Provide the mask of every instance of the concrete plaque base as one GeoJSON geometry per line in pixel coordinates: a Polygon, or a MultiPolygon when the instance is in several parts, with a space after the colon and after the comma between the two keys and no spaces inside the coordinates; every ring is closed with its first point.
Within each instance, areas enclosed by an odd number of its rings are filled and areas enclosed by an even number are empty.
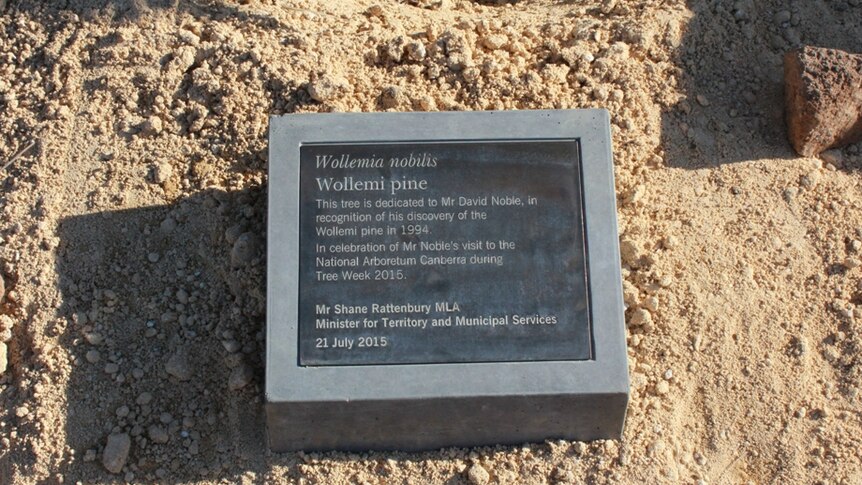
{"type": "Polygon", "coordinates": [[[268,438],[272,450],[428,450],[442,447],[524,443],[552,439],[588,440],[620,437],[629,396],[609,119],[605,110],[287,115],[270,119],[266,392],[268,438]]]}

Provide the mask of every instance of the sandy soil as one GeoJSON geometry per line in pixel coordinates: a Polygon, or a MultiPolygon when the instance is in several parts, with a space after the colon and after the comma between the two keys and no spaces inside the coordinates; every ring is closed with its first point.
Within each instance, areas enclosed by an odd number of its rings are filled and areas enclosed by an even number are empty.
{"type": "Polygon", "coordinates": [[[858,51],[862,34],[862,4],[857,0],[569,1],[475,2],[465,0],[353,1],[295,0],[69,0],[58,2],[3,0],[0,18],[0,154],[2,182],[0,252],[6,293],[0,318],[0,335],[8,347],[8,368],[0,379],[0,482],[5,483],[613,483],[862,483],[862,266],[862,146],[852,146],[817,159],[795,157],[784,136],[781,59],[785,51],[803,43],[858,51]],[[627,310],[632,399],[623,440],[592,443],[553,442],[477,449],[449,449],[419,454],[270,454],[265,449],[262,410],[266,137],[268,115],[292,112],[521,109],[607,107],[612,115],[627,310]],[[130,457],[117,475],[102,466],[107,437],[114,432],[132,436],[130,457]]]}

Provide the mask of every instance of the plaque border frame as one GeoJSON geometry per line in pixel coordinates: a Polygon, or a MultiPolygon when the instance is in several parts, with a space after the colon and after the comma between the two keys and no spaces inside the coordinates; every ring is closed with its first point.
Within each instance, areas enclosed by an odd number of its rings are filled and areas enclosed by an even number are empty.
{"type": "MultiPolygon", "coordinates": [[[[581,232],[583,239],[584,262],[585,282],[585,291],[588,317],[587,324],[587,331],[589,339],[589,352],[591,357],[587,358],[556,359],[546,358],[507,360],[477,359],[469,362],[448,362],[465,364],[513,362],[564,361],[585,361],[592,360],[595,353],[595,344],[593,336],[592,305],[592,297],[589,286],[589,261],[588,256],[589,250],[586,239],[584,202],[583,169],[581,150],[579,139],[573,138],[514,139],[503,139],[462,140],[435,140],[431,142],[424,140],[406,140],[366,142],[351,142],[346,144],[396,145],[401,144],[405,145],[418,144],[475,144],[480,145],[484,143],[519,143],[530,142],[534,143],[551,142],[573,142],[577,153],[578,188],[580,208],[581,232]]],[[[447,363],[447,362],[395,362],[393,363],[361,363],[351,364],[347,363],[333,364],[328,366],[392,365],[429,365],[447,363]]],[[[302,364],[302,345],[301,338],[297,337],[297,344],[299,348],[297,352],[298,364],[303,367],[325,367],[328,365],[312,364],[302,364]]],[[[304,146],[318,146],[337,145],[337,143],[326,143],[310,142],[301,144],[300,149],[304,146]]],[[[297,331],[301,334],[301,325],[297,321],[297,331]]],[[[301,284],[297,281],[297,292],[301,291],[301,284]]],[[[297,225],[301,221],[297,213],[297,225]]]]}

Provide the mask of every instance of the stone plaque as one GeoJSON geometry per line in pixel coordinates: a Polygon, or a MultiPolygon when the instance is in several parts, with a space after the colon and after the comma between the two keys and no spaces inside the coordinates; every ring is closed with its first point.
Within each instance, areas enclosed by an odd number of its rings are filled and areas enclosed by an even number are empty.
{"type": "Polygon", "coordinates": [[[311,449],[426,449],[439,447],[536,441],[552,438],[593,439],[620,435],[629,391],[628,387],[608,116],[605,110],[568,111],[290,115],[271,119],[268,235],[267,410],[270,446],[276,450],[311,449]]]}
{"type": "Polygon", "coordinates": [[[577,140],[490,141],[427,143],[311,144],[300,147],[300,218],[299,325],[301,365],[331,365],[486,362],[590,359],[591,351],[579,163],[577,140]]]}

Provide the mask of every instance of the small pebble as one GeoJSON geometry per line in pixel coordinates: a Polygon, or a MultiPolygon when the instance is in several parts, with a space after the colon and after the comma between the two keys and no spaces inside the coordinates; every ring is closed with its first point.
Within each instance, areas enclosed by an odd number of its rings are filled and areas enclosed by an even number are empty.
{"type": "Polygon", "coordinates": [[[307,91],[309,95],[313,100],[324,103],[334,100],[349,89],[349,85],[346,80],[340,77],[336,77],[324,76],[311,83],[307,87],[307,91]]]}
{"type": "Polygon", "coordinates": [[[159,261],[160,257],[159,253],[154,252],[152,252],[148,254],[148,259],[151,263],[155,263],[159,261]]]}
{"type": "Polygon", "coordinates": [[[604,0],[601,4],[600,9],[601,13],[608,15],[612,13],[617,6],[617,0],[604,0]]]}
{"type": "Polygon", "coordinates": [[[101,356],[99,351],[95,350],[89,350],[85,355],[86,360],[91,363],[95,363],[99,361],[101,356]]]}
{"type": "Polygon", "coordinates": [[[640,255],[640,250],[637,244],[632,240],[627,238],[620,241],[620,251],[623,262],[632,266],[637,266],[640,255]]]}
{"type": "Polygon", "coordinates": [[[238,341],[234,340],[228,340],[222,342],[223,346],[228,353],[234,353],[240,350],[242,346],[238,341]]]}
{"type": "Polygon", "coordinates": [[[252,368],[247,364],[243,363],[232,370],[228,382],[228,386],[229,390],[234,391],[241,389],[250,383],[254,374],[252,368]]]}
{"type": "Polygon", "coordinates": [[[168,217],[161,222],[160,227],[160,231],[166,234],[170,233],[176,229],[177,225],[176,221],[172,218],[168,217]]]}
{"type": "Polygon", "coordinates": [[[366,14],[371,17],[379,17],[383,15],[384,14],[384,10],[382,6],[376,4],[371,6],[366,10],[366,14]]]}
{"type": "Polygon", "coordinates": [[[467,478],[471,484],[480,485],[484,485],[488,483],[490,479],[490,476],[487,470],[479,464],[477,463],[471,466],[467,471],[467,478]]]}
{"type": "Polygon", "coordinates": [[[412,60],[416,61],[420,61],[425,58],[426,54],[426,49],[424,45],[420,42],[410,42],[406,47],[406,52],[408,57],[412,60]]]}
{"type": "Polygon", "coordinates": [[[632,312],[629,322],[630,324],[638,326],[644,325],[652,323],[652,316],[649,311],[643,308],[638,308],[632,312]]]}
{"type": "Polygon", "coordinates": [[[148,135],[157,135],[161,132],[163,128],[163,124],[161,119],[156,116],[151,116],[142,124],[141,129],[142,133],[148,135]]]}
{"type": "Polygon", "coordinates": [[[508,39],[505,35],[501,34],[494,34],[483,37],[481,42],[483,46],[490,50],[497,50],[507,45],[508,43],[508,39]]]}
{"type": "Polygon", "coordinates": [[[103,336],[99,333],[95,332],[85,333],[85,338],[89,344],[94,345],[99,345],[103,340],[103,336]]]}
{"type": "Polygon", "coordinates": [[[407,100],[406,96],[404,93],[402,88],[398,86],[388,86],[382,90],[380,97],[381,106],[385,109],[394,108],[407,100]]]}
{"type": "Polygon", "coordinates": [[[656,394],[660,395],[664,395],[668,393],[670,389],[670,384],[666,381],[661,381],[656,384],[655,389],[656,394]]]}
{"type": "Polygon", "coordinates": [[[121,472],[127,461],[131,445],[131,438],[127,433],[120,434],[112,434],[108,437],[106,445],[103,452],[102,463],[105,468],[111,473],[116,474],[121,472]]]}
{"type": "Polygon", "coordinates": [[[187,355],[185,351],[179,350],[169,358],[165,365],[166,372],[171,375],[182,381],[188,380],[193,376],[192,368],[187,355]]]}
{"type": "Polygon", "coordinates": [[[157,425],[153,425],[148,428],[148,435],[149,439],[155,443],[162,444],[167,443],[169,439],[169,435],[167,431],[162,427],[157,425]]]}
{"type": "Polygon", "coordinates": [[[561,467],[557,467],[552,474],[556,479],[560,483],[576,483],[576,477],[574,473],[561,467]]]}
{"type": "Polygon", "coordinates": [[[162,184],[169,180],[173,173],[173,168],[169,163],[163,162],[156,165],[154,169],[154,179],[157,184],[162,184]]]}
{"type": "Polygon", "coordinates": [[[663,246],[667,249],[673,249],[679,246],[679,240],[676,236],[670,235],[666,237],[665,237],[662,242],[663,246]]]}
{"type": "Polygon", "coordinates": [[[259,250],[261,245],[259,238],[253,233],[247,232],[240,235],[234,244],[230,254],[231,264],[232,267],[239,267],[247,265],[252,262],[259,250]]]}
{"type": "Polygon", "coordinates": [[[779,25],[789,22],[791,19],[791,13],[787,10],[780,10],[775,14],[774,19],[775,23],[779,25]]]}
{"type": "Polygon", "coordinates": [[[140,394],[136,400],[136,404],[141,405],[146,405],[150,403],[152,401],[153,397],[151,393],[147,392],[144,392],[140,394]]]}
{"type": "Polygon", "coordinates": [[[659,299],[655,296],[649,296],[642,301],[641,304],[642,307],[650,312],[654,312],[658,310],[659,306],[659,299]]]}

